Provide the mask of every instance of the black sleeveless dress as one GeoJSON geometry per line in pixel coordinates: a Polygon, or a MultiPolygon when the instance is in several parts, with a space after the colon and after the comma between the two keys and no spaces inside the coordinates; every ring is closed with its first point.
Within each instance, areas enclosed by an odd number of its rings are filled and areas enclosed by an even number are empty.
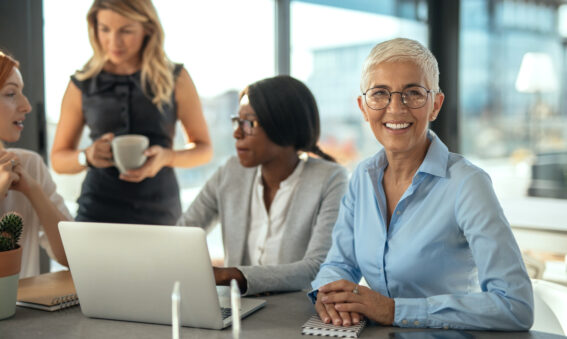
{"type": "MultiPolygon", "coordinates": [[[[141,134],[149,137],[150,145],[159,145],[165,148],[172,148],[177,118],[175,102],[172,97],[172,105],[164,107],[162,112],[144,95],[140,81],[140,71],[130,75],[117,75],[102,71],[99,75],[80,82],[72,75],[71,80],[82,91],[82,106],[85,122],[90,130],[90,137],[94,141],[107,132],[113,132],[116,136],[128,134],[141,134]]],[[[114,167],[108,168],[88,168],[78,201],[79,207],[76,220],[88,221],[174,225],[181,214],[181,208],[178,183],[173,168],[164,166],[154,178],[147,178],[139,183],[131,183],[119,179],[119,171],[114,167]]],[[[183,66],[179,64],[174,68],[174,77],[178,76],[183,66]]]]}

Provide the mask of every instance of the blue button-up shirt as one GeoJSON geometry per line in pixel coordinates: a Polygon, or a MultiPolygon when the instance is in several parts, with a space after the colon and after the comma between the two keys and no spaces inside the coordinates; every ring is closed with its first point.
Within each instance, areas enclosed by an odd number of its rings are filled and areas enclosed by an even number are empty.
{"type": "Polygon", "coordinates": [[[493,189],[489,176],[460,155],[448,152],[447,148],[434,134],[430,133],[431,144],[424,160],[414,176],[412,182],[399,201],[387,226],[387,203],[382,183],[384,171],[388,164],[384,149],[362,162],[353,173],[348,190],[341,202],[339,214],[332,236],[332,246],[312,285],[310,296],[314,298],[320,286],[343,278],[358,283],[363,276],[371,289],[395,300],[395,326],[470,329],[528,330],[533,323],[533,299],[531,283],[525,269],[519,249],[493,189]]]}

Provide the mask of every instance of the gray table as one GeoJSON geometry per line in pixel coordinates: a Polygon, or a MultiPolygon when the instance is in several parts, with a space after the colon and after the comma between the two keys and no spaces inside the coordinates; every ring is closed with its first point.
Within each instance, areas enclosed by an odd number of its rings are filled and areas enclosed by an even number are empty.
{"type": "MultiPolygon", "coordinates": [[[[46,312],[17,306],[15,317],[0,321],[0,339],[17,338],[171,338],[171,326],[98,319],[94,319],[83,316],[79,307],[75,307],[57,312],[46,312]]],[[[311,304],[304,292],[295,292],[261,297],[267,300],[266,306],[243,320],[241,338],[246,339],[263,338],[277,339],[299,338],[306,339],[315,337],[301,335],[301,326],[314,312],[311,304]]],[[[421,330],[411,330],[392,327],[370,326],[363,330],[361,338],[401,338],[414,339],[447,338],[519,338],[557,339],[565,337],[534,331],[526,332],[488,332],[439,330],[435,329],[421,330]]],[[[183,327],[180,332],[181,338],[231,338],[231,328],[219,331],[183,327]]]]}

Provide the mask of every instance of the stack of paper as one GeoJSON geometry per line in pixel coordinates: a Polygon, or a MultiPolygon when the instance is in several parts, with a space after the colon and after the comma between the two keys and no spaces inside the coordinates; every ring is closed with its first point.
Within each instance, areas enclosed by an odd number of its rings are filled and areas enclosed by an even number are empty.
{"type": "Polygon", "coordinates": [[[326,324],[320,320],[319,315],[313,315],[302,327],[302,334],[314,335],[319,336],[339,337],[344,338],[358,338],[361,332],[366,325],[366,320],[363,320],[358,324],[350,326],[338,326],[331,324],[326,324]]]}

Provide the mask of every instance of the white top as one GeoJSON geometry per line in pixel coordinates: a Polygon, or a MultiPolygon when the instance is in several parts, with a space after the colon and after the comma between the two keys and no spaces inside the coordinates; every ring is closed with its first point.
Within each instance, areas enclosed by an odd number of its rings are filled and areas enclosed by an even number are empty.
{"type": "MultiPolygon", "coordinates": [[[[40,224],[40,220],[27,197],[20,192],[12,190],[9,190],[6,197],[0,201],[0,213],[17,212],[22,216],[24,225],[22,235],[19,243],[23,250],[22,264],[19,277],[22,278],[39,274],[39,245],[45,248],[48,254],[53,257],[48,240],[40,224]]],[[[52,179],[48,169],[41,157],[36,153],[28,150],[13,148],[7,150],[14,153],[19,157],[23,169],[33,178],[37,181],[46,194],[68,220],[72,220],[71,215],[65,205],[64,200],[56,191],[56,186],[52,179]]]]}
{"type": "Polygon", "coordinates": [[[290,176],[280,183],[280,186],[271,204],[269,214],[263,200],[264,192],[264,187],[262,181],[261,166],[258,167],[257,173],[255,178],[251,204],[251,219],[247,242],[248,256],[251,265],[275,265],[279,264],[279,260],[280,246],[282,242],[282,238],[285,231],[284,226],[291,198],[299,180],[303,169],[305,161],[301,159],[298,164],[290,176]]]}

